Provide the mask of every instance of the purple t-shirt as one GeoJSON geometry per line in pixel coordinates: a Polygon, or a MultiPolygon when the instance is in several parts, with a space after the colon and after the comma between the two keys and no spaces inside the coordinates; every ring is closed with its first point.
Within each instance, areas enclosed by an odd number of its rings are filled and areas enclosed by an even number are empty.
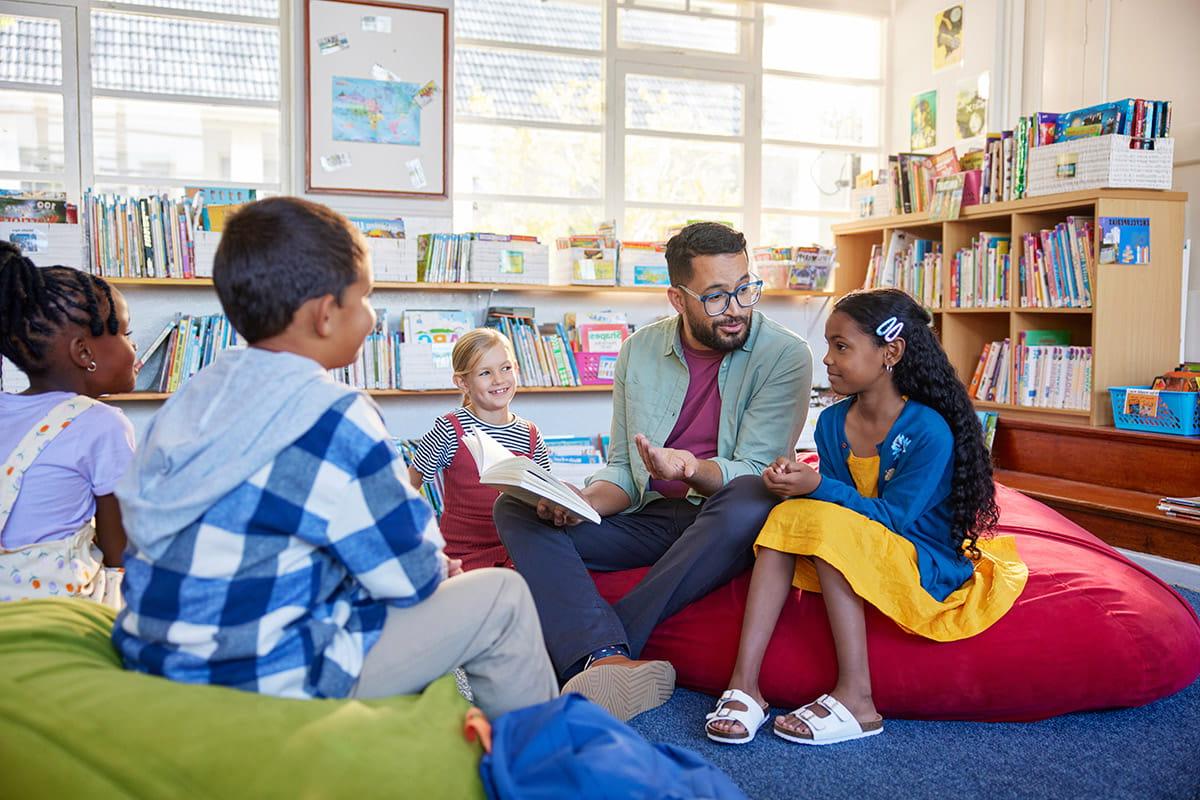
{"type": "MultiPolygon", "coordinates": [[[[697,351],[683,345],[684,356],[689,372],[689,384],[675,425],[663,447],[690,451],[698,460],[716,457],[721,407],[721,400],[718,383],[719,370],[726,353],[719,351],[697,351]]],[[[648,489],[673,499],[686,497],[690,487],[682,481],[670,481],[650,480],[648,489]]]]}
{"type": "MultiPolygon", "coordinates": [[[[98,404],[82,413],[43,450],[26,472],[12,512],[0,536],[0,543],[10,549],[39,542],[59,540],[73,535],[93,518],[96,508],[95,497],[111,494],[132,460],[135,439],[132,425],[120,410],[104,404],[98,404]]],[[[55,406],[74,395],[64,392],[50,392],[33,395],[0,394],[0,463],[5,462],[22,439],[55,406]]]]}

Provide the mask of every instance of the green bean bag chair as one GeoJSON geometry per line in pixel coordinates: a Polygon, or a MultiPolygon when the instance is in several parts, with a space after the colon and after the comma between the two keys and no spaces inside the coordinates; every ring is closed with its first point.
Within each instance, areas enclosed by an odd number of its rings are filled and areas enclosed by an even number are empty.
{"type": "Polygon", "coordinates": [[[76,598],[0,603],[0,793],[7,797],[272,798],[480,798],[485,797],[478,774],[480,747],[465,740],[461,729],[468,703],[459,695],[450,676],[437,680],[420,695],[366,701],[278,699],[221,687],[182,684],[124,670],[110,640],[114,611],[76,598]]]}

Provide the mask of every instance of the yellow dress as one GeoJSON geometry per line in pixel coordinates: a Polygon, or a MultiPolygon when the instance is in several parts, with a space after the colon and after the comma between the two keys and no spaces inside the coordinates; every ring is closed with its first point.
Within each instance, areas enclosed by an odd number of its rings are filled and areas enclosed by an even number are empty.
{"type": "MultiPolygon", "coordinates": [[[[810,499],[792,499],[775,507],[754,545],[800,556],[817,556],[840,571],[858,595],[909,632],[937,641],[952,641],[970,637],[984,631],[1009,610],[1020,595],[1028,578],[1028,567],[1020,560],[1013,536],[998,536],[978,541],[982,557],[975,563],[973,576],[940,603],[921,586],[914,544],[881,524],[841,505],[810,499]]],[[[847,464],[859,493],[865,497],[877,497],[879,457],[863,458],[850,454],[847,464]]],[[[792,585],[802,590],[820,592],[820,582],[811,558],[797,558],[792,585]]]]}

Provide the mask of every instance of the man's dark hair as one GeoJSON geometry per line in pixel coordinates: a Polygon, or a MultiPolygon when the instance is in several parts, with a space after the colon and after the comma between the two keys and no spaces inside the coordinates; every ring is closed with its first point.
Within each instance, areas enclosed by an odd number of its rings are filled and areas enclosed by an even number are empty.
{"type": "Polygon", "coordinates": [[[274,197],[251,203],[236,213],[227,223],[214,259],[213,281],[223,309],[236,330],[251,344],[285,331],[300,305],[313,298],[332,294],[341,304],[343,291],[359,278],[359,266],[367,256],[362,237],[346,218],[326,206],[293,197],[274,197]]]}
{"type": "Polygon", "coordinates": [[[668,266],[669,279],[672,285],[686,284],[692,278],[692,258],[699,255],[741,254],[746,251],[746,241],[744,235],[724,224],[715,222],[699,222],[687,226],[669,240],[666,247],[666,258],[668,266]]]}

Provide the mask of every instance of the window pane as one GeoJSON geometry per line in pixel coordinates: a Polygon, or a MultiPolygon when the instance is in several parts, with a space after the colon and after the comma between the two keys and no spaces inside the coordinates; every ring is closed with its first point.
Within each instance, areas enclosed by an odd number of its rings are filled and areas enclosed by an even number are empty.
{"type": "Polygon", "coordinates": [[[270,18],[277,18],[279,14],[278,0],[121,0],[124,4],[215,13],[270,18]]]}
{"type": "Polygon", "coordinates": [[[621,234],[621,238],[632,241],[665,241],[671,228],[682,226],[690,221],[716,221],[726,223],[739,230],[743,223],[743,216],[740,212],[726,211],[694,211],[669,209],[626,207],[623,228],[621,234]]]}
{"type": "Polygon", "coordinates": [[[735,20],[718,19],[670,14],[634,9],[618,9],[618,24],[620,44],[626,46],[640,46],[659,47],[674,50],[687,50],[737,55],[741,48],[741,23],[735,20]]]}
{"type": "Polygon", "coordinates": [[[645,201],[670,203],[733,206],[741,204],[743,193],[742,144],[656,137],[627,136],[625,152],[625,189],[627,201],[645,201]]]}
{"type": "Polygon", "coordinates": [[[876,154],[857,154],[811,148],[763,145],[763,207],[821,210],[840,210],[848,208],[850,188],[857,173],[877,168],[878,160],[876,154]]]}
{"type": "Polygon", "coordinates": [[[880,77],[880,62],[882,47],[882,21],[873,18],[782,6],[766,5],[764,11],[763,67],[767,69],[774,69],[842,77],[876,79],[880,77]]]}
{"type": "Polygon", "coordinates": [[[775,214],[763,214],[761,222],[761,233],[759,246],[786,246],[819,244],[826,247],[832,247],[834,240],[831,226],[844,220],[806,216],[775,214]]]}
{"type": "Polygon", "coordinates": [[[602,9],[599,4],[589,2],[579,3],[562,0],[459,0],[454,4],[455,36],[464,38],[578,49],[602,50],[602,9]]]}
{"type": "Polygon", "coordinates": [[[744,104],[744,87],[740,84],[669,78],[659,76],[630,74],[626,78],[626,128],[636,129],[737,136],[743,134],[744,104]]]}
{"type": "Polygon", "coordinates": [[[65,187],[61,182],[51,181],[37,181],[0,178],[0,190],[5,190],[27,192],[63,192],[65,187]]]}
{"type": "Polygon", "coordinates": [[[534,195],[600,199],[602,193],[602,134],[579,131],[565,131],[460,123],[455,127],[454,156],[455,191],[466,193],[534,195]]]}
{"type": "Polygon", "coordinates": [[[280,179],[279,111],[272,109],[191,104],[96,97],[93,106],[95,169],[98,174],[247,183],[278,183],[280,179]]]}
{"type": "Polygon", "coordinates": [[[484,117],[598,125],[603,123],[603,65],[601,60],[520,52],[461,47],[455,52],[455,112],[484,117]]]}
{"type": "Polygon", "coordinates": [[[53,19],[0,15],[0,80],[41,84],[62,85],[62,58],[61,27],[58,20],[53,19]]]}
{"type": "Polygon", "coordinates": [[[869,86],[859,86],[765,75],[763,79],[764,93],[763,138],[874,146],[879,141],[879,88],[869,86]]]}
{"type": "Polygon", "coordinates": [[[553,249],[556,238],[574,233],[594,232],[604,213],[601,205],[571,205],[531,202],[505,202],[458,200],[454,203],[454,226],[458,232],[477,231],[510,234],[536,235],[540,241],[553,249]]]}
{"type": "Polygon", "coordinates": [[[63,172],[65,168],[64,157],[63,100],[61,95],[52,93],[0,90],[0,170],[36,172],[63,172]]]}
{"type": "Polygon", "coordinates": [[[280,63],[279,58],[279,29],[272,27],[203,22],[96,11],[92,15],[93,36],[92,76],[95,89],[194,95],[274,102],[279,100],[280,63]]]}

